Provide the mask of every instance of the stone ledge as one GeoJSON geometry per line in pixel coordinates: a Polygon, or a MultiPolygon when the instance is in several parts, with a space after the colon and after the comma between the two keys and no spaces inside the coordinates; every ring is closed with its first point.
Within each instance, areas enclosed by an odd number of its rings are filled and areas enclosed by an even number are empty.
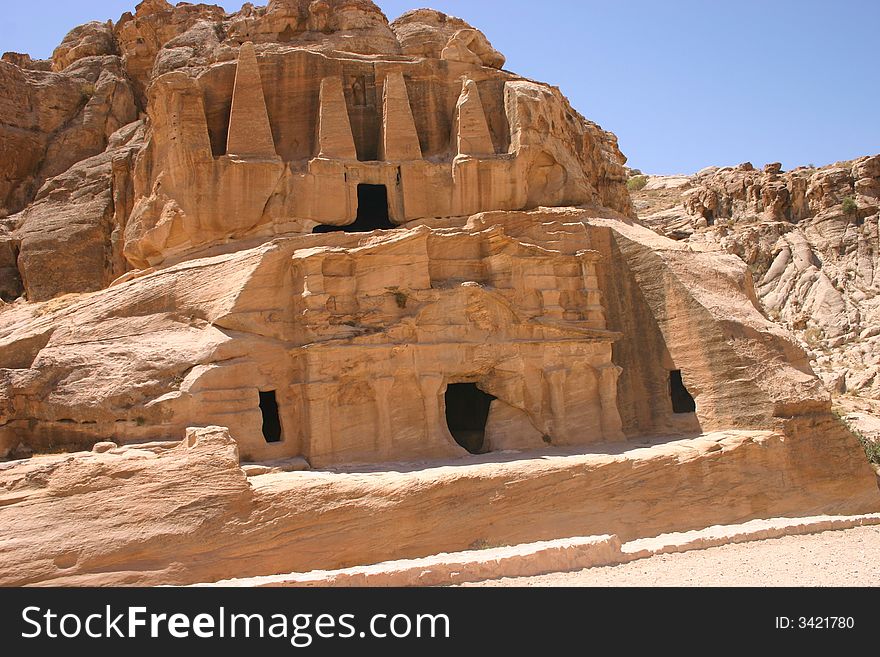
{"type": "Polygon", "coordinates": [[[634,540],[622,545],[622,552],[632,560],[656,555],[702,549],[727,544],[777,538],[785,536],[806,534],[880,524],[880,513],[851,516],[835,516],[825,515],[797,518],[783,518],[757,519],[734,525],[716,525],[704,529],[664,534],[656,537],[634,540]]]}
{"type": "Polygon", "coordinates": [[[721,545],[880,524],[880,513],[852,516],[816,516],[797,518],[758,519],[735,525],[717,525],[698,530],[665,534],[655,537],[635,540],[622,544],[617,535],[576,537],[479,550],[445,553],[423,558],[391,561],[371,565],[335,570],[324,570],[228,580],[195,586],[310,587],[319,586],[358,587],[440,586],[507,577],[535,576],[555,572],[572,571],[599,566],[616,565],[656,555],[708,548],[721,545]]]}

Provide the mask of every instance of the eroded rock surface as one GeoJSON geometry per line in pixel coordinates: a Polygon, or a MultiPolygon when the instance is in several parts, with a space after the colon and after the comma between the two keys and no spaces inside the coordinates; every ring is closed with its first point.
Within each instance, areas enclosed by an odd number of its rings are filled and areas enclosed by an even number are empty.
{"type": "Polygon", "coordinates": [[[641,221],[661,233],[680,239],[696,250],[734,253],[747,263],[755,281],[757,297],[766,316],[794,331],[811,355],[812,364],[832,392],[880,397],[880,247],[877,236],[880,217],[880,154],[815,169],[804,167],[783,173],[777,163],[758,170],[747,163],[736,167],[709,168],[681,183],[681,177],[675,177],[676,187],[663,190],[664,177],[650,177],[644,189],[633,196],[641,221]]]}
{"type": "Polygon", "coordinates": [[[130,585],[185,584],[317,569],[331,569],[492,546],[508,545],[585,534],[615,533],[623,540],[776,516],[864,513],[877,510],[878,492],[866,462],[851,447],[852,436],[829,425],[821,437],[815,433],[799,435],[797,451],[786,444],[797,437],[764,432],[722,432],[695,439],[577,454],[558,451],[504,462],[474,456],[418,470],[399,466],[388,472],[288,472],[247,478],[237,463],[236,445],[224,430],[214,427],[188,431],[185,441],[116,448],[103,453],[79,453],[0,464],[0,585],[130,585]]]}
{"type": "MultiPolygon", "coordinates": [[[[480,545],[548,539],[593,532],[632,537],[772,514],[875,512],[880,493],[857,439],[832,417],[829,395],[811,369],[808,355],[765,311],[773,298],[781,314],[827,317],[829,339],[868,338],[870,303],[846,305],[876,269],[876,164],[871,158],[812,175],[749,170],[706,172],[681,211],[707,225],[684,244],[636,223],[617,137],[579,115],[557,88],[513,74],[482,31],[431,9],[413,11],[392,22],[369,0],[277,0],[231,14],[209,5],[146,0],[114,24],[91,23],[73,30],[46,63],[7,53],[0,70],[0,459],[23,459],[0,465],[0,577],[7,584],[181,583],[357,564],[480,545]],[[818,257],[802,222],[839,228],[845,186],[853,191],[852,220],[818,257]],[[756,211],[770,213],[752,243],[719,234],[724,215],[756,211]],[[842,260],[859,253],[858,271],[830,269],[836,248],[842,260]],[[808,308],[789,303],[794,289],[811,289],[808,308]],[[787,239],[772,256],[744,248],[787,239]],[[660,442],[646,454],[633,446],[660,442]]],[[[659,186],[670,195],[692,183],[659,186]]]]}

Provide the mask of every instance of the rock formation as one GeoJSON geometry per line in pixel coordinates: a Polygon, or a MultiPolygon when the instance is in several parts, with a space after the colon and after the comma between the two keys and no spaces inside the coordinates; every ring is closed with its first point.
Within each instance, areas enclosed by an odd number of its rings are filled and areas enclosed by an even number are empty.
{"type": "MultiPolygon", "coordinates": [[[[47,63],[8,53],[0,67],[0,185],[0,295],[0,455],[12,461],[0,465],[0,527],[27,538],[0,545],[1,583],[183,583],[323,566],[334,567],[466,547],[475,541],[540,540],[589,531],[639,535],[782,513],[860,513],[880,508],[876,481],[854,438],[831,416],[829,398],[800,347],[761,311],[751,271],[736,255],[691,247],[636,224],[617,138],[577,114],[558,89],[510,73],[482,31],[431,9],[409,12],[392,23],[368,0],[277,0],[228,15],[218,7],[148,0],[114,24],[89,24],[73,30],[47,63]],[[466,497],[473,520],[453,532],[427,529],[424,509],[460,507],[466,497]],[[365,527],[375,528],[379,508],[388,532],[365,542],[365,527]],[[439,466],[475,467],[463,479],[439,466]],[[128,514],[120,510],[146,499],[151,503],[128,514]],[[375,476],[340,471],[379,469],[375,476]]],[[[804,202],[778,191],[759,200],[779,216],[803,211],[804,202]]],[[[815,202],[828,204],[835,191],[816,185],[815,202]]]]}
{"type": "Polygon", "coordinates": [[[812,431],[799,437],[797,450],[790,449],[789,440],[768,432],[728,432],[647,447],[632,446],[612,454],[556,454],[497,462],[458,463],[456,467],[430,467],[367,473],[285,472],[247,477],[238,465],[237,447],[224,428],[208,427],[190,431],[177,443],[150,443],[0,464],[0,523],[5,531],[0,544],[0,585],[123,585],[188,584],[240,577],[335,568],[438,553],[558,538],[560,530],[585,534],[613,532],[623,540],[762,517],[855,514],[877,509],[877,488],[861,486],[862,458],[826,424],[826,436],[812,431]]]}
{"type": "Polygon", "coordinates": [[[677,177],[670,187],[669,177],[651,177],[643,190],[634,194],[641,221],[663,234],[670,235],[701,251],[720,251],[735,254],[747,263],[755,282],[756,295],[766,316],[793,330],[811,357],[812,365],[832,391],[880,398],[880,242],[877,234],[880,217],[880,154],[819,168],[803,167],[784,173],[777,162],[759,171],[747,163],[736,167],[711,167],[692,177],[677,177]]]}

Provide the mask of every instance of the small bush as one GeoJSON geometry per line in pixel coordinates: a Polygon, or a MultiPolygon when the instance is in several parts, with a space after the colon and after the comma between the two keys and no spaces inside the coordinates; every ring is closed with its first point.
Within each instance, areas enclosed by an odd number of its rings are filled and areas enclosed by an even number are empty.
{"type": "Polygon", "coordinates": [[[832,409],[832,416],[858,439],[869,462],[876,466],[880,466],[880,442],[874,441],[869,439],[859,430],[848,422],[843,414],[837,409],[832,409]]]}
{"type": "Polygon", "coordinates": [[[880,466],[880,442],[871,441],[863,436],[859,436],[859,439],[864,449],[869,462],[876,466],[880,466]]]}
{"type": "Polygon", "coordinates": [[[645,187],[648,181],[646,175],[636,175],[629,179],[626,184],[628,191],[639,191],[645,187]]]}
{"type": "Polygon", "coordinates": [[[841,207],[844,214],[848,215],[853,214],[858,210],[858,206],[853,198],[848,196],[843,199],[841,207]]]}
{"type": "Polygon", "coordinates": [[[388,288],[389,291],[393,296],[397,306],[402,309],[404,309],[407,307],[408,297],[406,293],[402,291],[395,287],[391,288],[388,288]]]}
{"type": "Polygon", "coordinates": [[[824,336],[824,332],[821,328],[813,326],[804,331],[803,336],[804,341],[810,348],[815,349],[820,345],[824,336]]]}

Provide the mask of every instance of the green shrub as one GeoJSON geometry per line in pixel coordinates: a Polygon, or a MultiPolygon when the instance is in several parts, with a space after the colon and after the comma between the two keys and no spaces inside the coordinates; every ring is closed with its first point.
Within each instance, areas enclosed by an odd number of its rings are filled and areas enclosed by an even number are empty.
{"type": "Polygon", "coordinates": [[[869,462],[880,467],[880,442],[876,442],[869,440],[863,436],[859,437],[869,462]]]}
{"type": "Polygon", "coordinates": [[[874,441],[869,439],[859,430],[848,422],[845,416],[836,408],[832,410],[832,416],[858,439],[869,462],[876,466],[880,466],[880,442],[874,441]]]}
{"type": "Polygon", "coordinates": [[[404,292],[400,290],[396,287],[387,288],[394,298],[396,304],[399,308],[404,309],[407,307],[408,295],[404,292]]]}
{"type": "Polygon", "coordinates": [[[636,175],[629,179],[626,184],[628,191],[638,191],[644,188],[648,182],[646,175],[636,175]]]}
{"type": "Polygon", "coordinates": [[[843,213],[847,215],[855,213],[859,209],[855,201],[852,197],[848,196],[843,199],[841,207],[843,213]]]}
{"type": "Polygon", "coordinates": [[[851,425],[842,418],[843,422],[851,432],[855,435],[862,447],[869,462],[880,467],[880,442],[874,441],[868,438],[859,430],[851,425]]]}

